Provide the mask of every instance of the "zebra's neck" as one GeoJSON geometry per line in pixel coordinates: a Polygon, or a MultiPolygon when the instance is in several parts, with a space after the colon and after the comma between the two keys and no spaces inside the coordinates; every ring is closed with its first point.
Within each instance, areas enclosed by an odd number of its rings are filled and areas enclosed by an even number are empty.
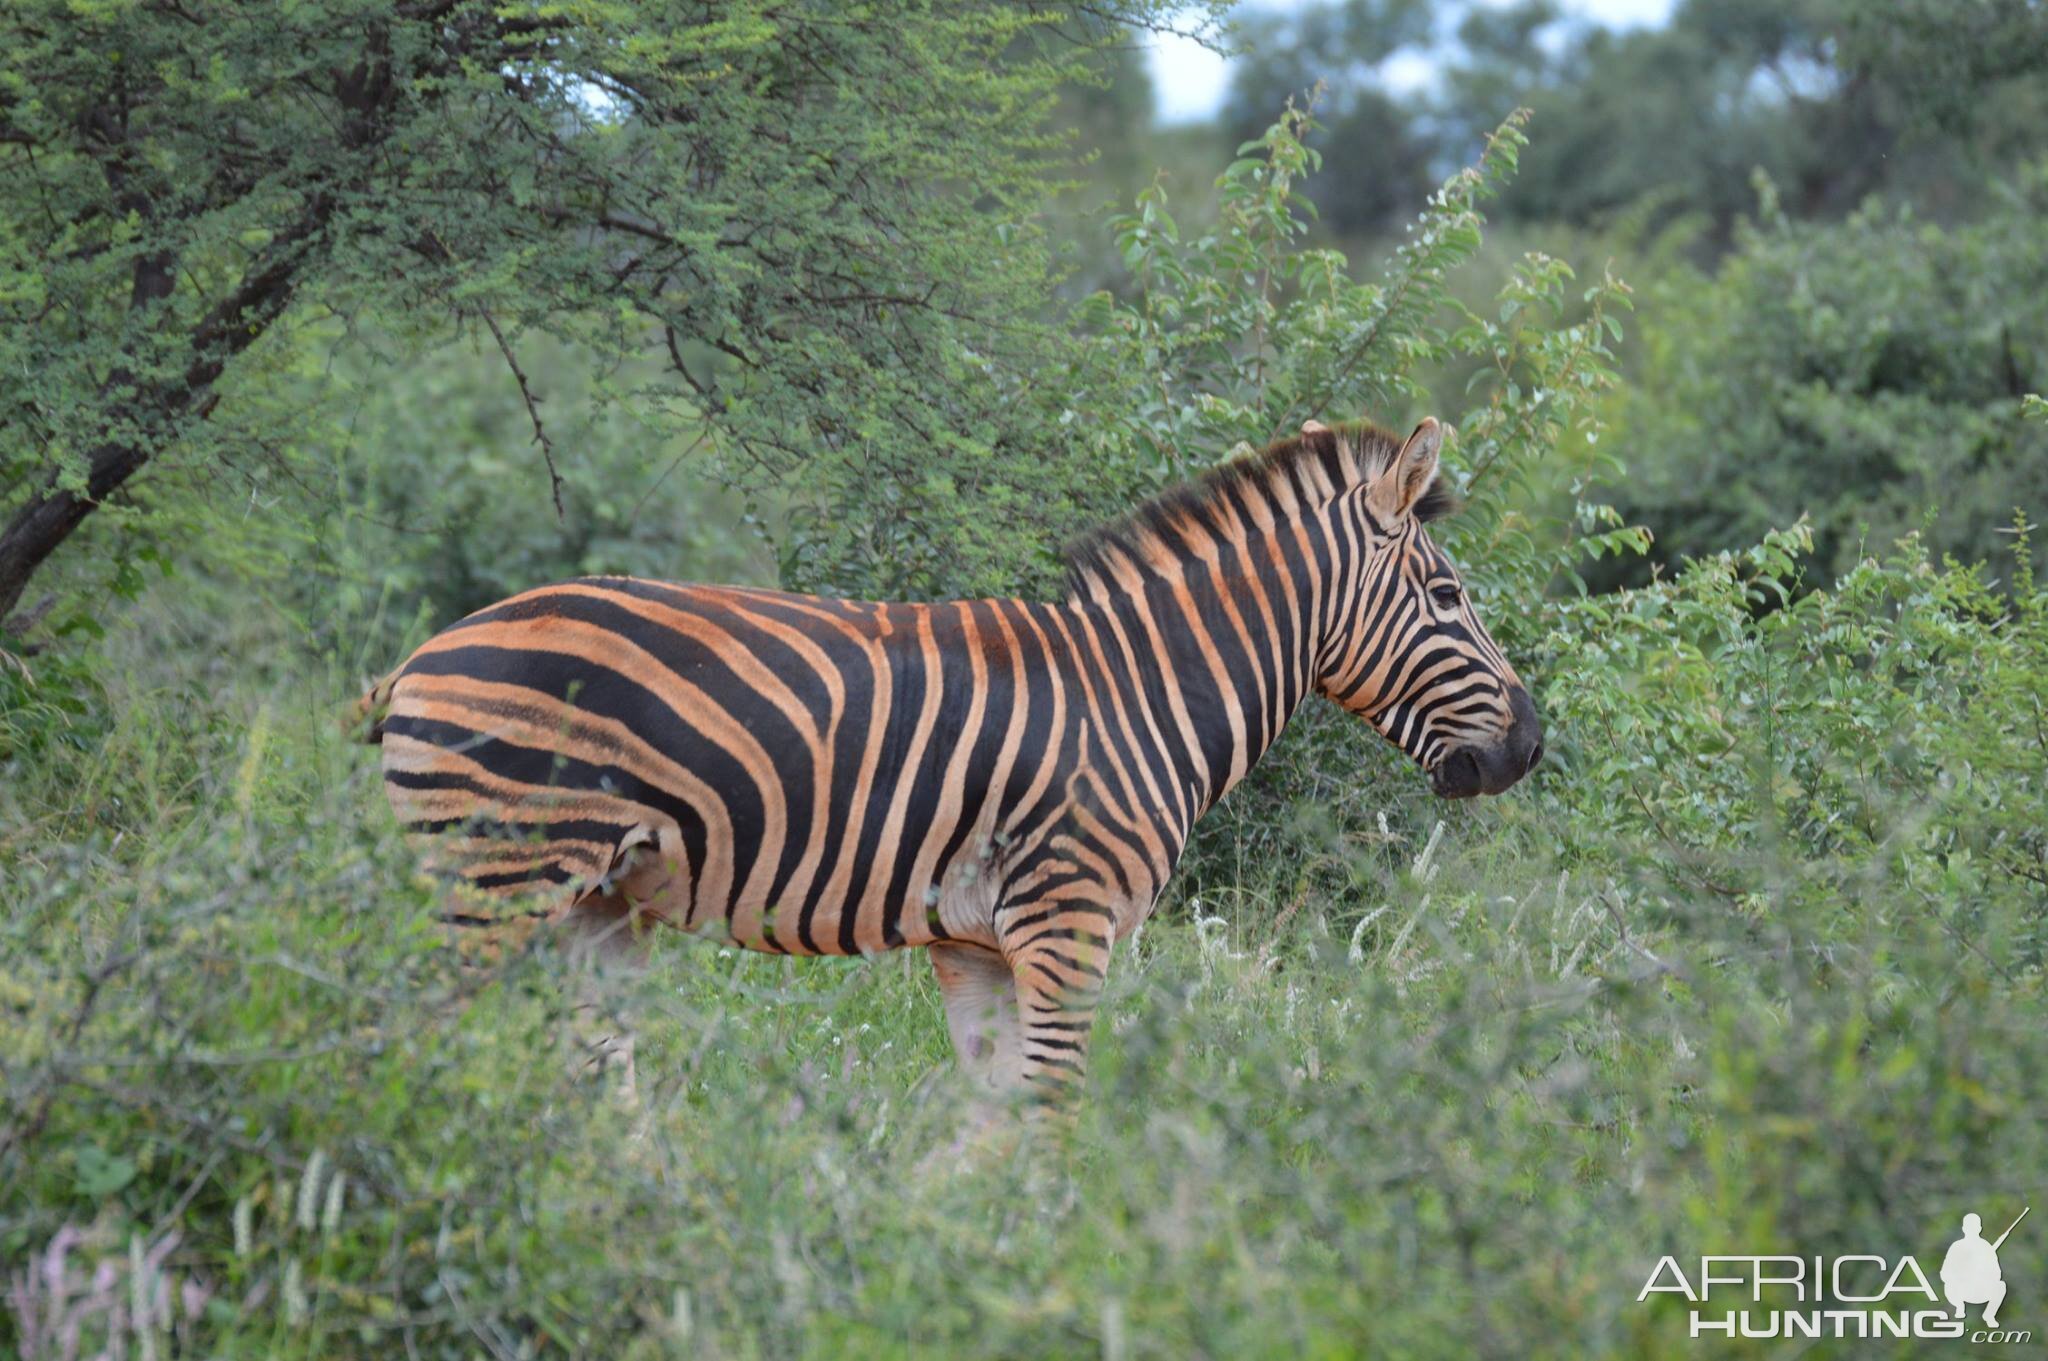
{"type": "Polygon", "coordinates": [[[1258,514],[1238,504],[1235,514],[1202,516],[1186,523],[1171,543],[1154,538],[1149,551],[1102,562],[1064,606],[1083,654],[1078,660],[1104,687],[1094,706],[1110,726],[1103,739],[1132,777],[1137,793],[1168,814],[1182,843],[1196,819],[1235,786],[1267,751],[1313,686],[1315,663],[1329,625],[1327,587],[1344,559],[1333,506],[1294,504],[1289,515],[1258,514]]]}

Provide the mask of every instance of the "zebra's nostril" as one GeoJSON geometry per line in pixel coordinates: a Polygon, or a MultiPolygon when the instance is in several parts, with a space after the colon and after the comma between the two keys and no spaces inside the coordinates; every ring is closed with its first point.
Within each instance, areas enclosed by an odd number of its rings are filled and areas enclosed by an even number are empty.
{"type": "Polygon", "coordinates": [[[1544,752],[1543,741],[1539,738],[1531,750],[1525,769],[1525,774],[1535,768],[1542,759],[1544,752]]]}

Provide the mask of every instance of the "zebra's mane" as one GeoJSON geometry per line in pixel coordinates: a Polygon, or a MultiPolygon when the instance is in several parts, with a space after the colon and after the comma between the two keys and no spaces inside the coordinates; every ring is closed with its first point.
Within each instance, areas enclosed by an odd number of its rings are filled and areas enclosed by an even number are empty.
{"type": "MultiPolygon", "coordinates": [[[[1119,561],[1142,567],[1153,556],[1147,549],[1160,546],[1171,553],[1180,528],[1191,521],[1216,520],[1204,513],[1213,507],[1226,507],[1233,494],[1245,488],[1265,489],[1292,481],[1298,489],[1313,489],[1324,483],[1343,490],[1381,474],[1400,451],[1403,439],[1368,421],[1354,421],[1329,427],[1335,438],[1296,436],[1274,441],[1260,451],[1227,461],[1145,502],[1121,518],[1095,528],[1070,545],[1065,554],[1068,592],[1082,596],[1091,584],[1111,577],[1119,561]]],[[[1441,518],[1456,509],[1456,498],[1439,477],[1411,512],[1424,522],[1441,518]]]]}

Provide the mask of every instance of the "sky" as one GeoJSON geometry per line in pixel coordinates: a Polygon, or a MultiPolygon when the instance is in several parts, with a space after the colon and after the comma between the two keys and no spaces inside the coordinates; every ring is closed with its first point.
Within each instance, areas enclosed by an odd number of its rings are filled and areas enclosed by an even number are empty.
{"type": "MultiPolygon", "coordinates": [[[[1191,39],[1154,36],[1149,44],[1148,60],[1154,83],[1157,116],[1163,123],[1182,123],[1208,118],[1221,104],[1228,78],[1228,62],[1191,39]]],[[[1669,17],[1677,0],[1567,0],[1563,7],[1568,15],[1586,18],[1616,28],[1663,24],[1669,17]]],[[[1397,54],[1382,70],[1388,85],[1397,92],[1421,87],[1433,73],[1436,58],[1430,54],[1410,51],[1397,54]]],[[[1263,0],[1262,8],[1298,9],[1305,0],[1263,0]]],[[[1510,0],[1476,0],[1481,3],[1503,8],[1510,0]]]]}

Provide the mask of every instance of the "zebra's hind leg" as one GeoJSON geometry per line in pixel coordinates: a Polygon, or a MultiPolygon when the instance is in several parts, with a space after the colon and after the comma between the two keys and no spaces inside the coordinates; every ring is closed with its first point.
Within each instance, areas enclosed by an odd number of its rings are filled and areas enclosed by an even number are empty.
{"type": "Polygon", "coordinates": [[[1013,1117],[1021,1063],[1021,1030],[1014,974],[1005,960],[995,951],[972,945],[939,942],[928,949],[938,982],[957,1062],[968,1081],[970,1097],[949,1150],[957,1166],[1003,1162],[1014,1152],[1018,1126],[1013,1117]]]}
{"type": "Polygon", "coordinates": [[[592,1072],[615,1081],[615,1095],[628,1108],[638,1104],[634,1033],[618,1008],[618,983],[634,978],[645,968],[650,951],[649,922],[622,890],[585,897],[571,907],[561,921],[568,957],[575,974],[576,1001],[572,1004],[572,1065],[578,1072],[592,1072]]]}
{"type": "Polygon", "coordinates": [[[573,902],[561,920],[567,955],[578,976],[572,1030],[581,1070],[616,1077],[615,1095],[629,1108],[638,1104],[634,1033],[618,1008],[619,983],[637,978],[648,965],[653,927],[667,918],[689,889],[673,826],[636,826],[621,839],[596,887],[573,902]]]}
{"type": "Polygon", "coordinates": [[[958,1062],[980,1091],[991,1093],[1014,1087],[1019,1069],[1021,1033],[1014,973],[998,953],[973,945],[939,942],[928,949],[944,1003],[949,1031],[958,1062]]]}

